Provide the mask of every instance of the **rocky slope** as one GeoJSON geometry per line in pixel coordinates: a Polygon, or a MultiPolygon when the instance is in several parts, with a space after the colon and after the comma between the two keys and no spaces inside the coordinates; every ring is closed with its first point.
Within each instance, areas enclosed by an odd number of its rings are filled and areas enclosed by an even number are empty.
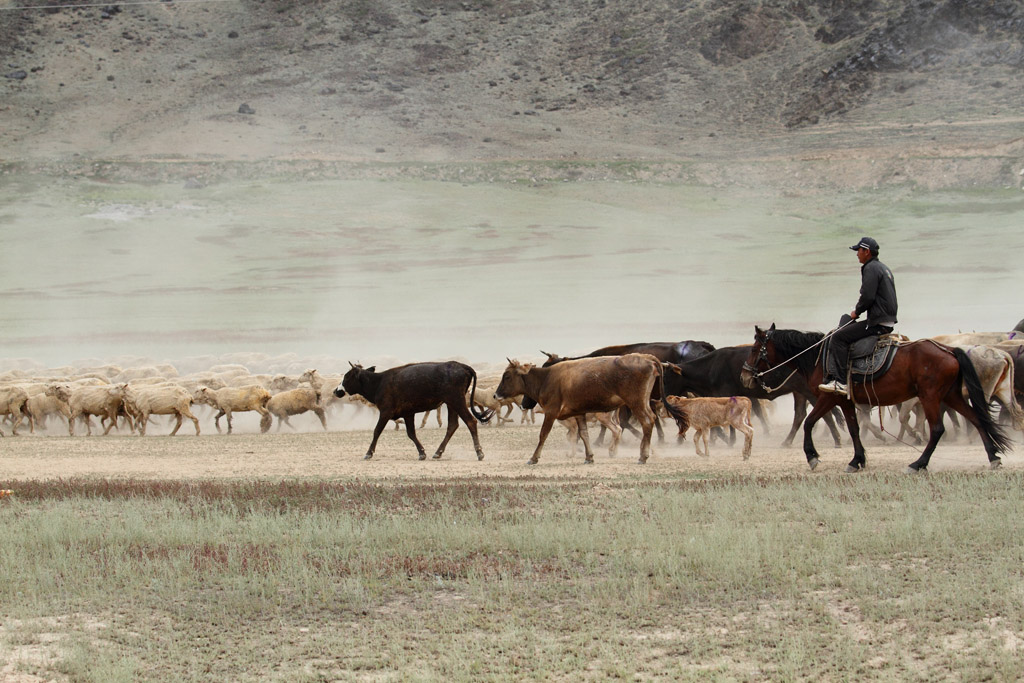
{"type": "MultiPolygon", "coordinates": [[[[731,176],[722,164],[740,169],[736,183],[760,163],[830,161],[828,173],[836,183],[916,182],[927,186],[1016,184],[1024,155],[1024,10],[1017,0],[635,0],[462,0],[217,0],[98,6],[67,0],[63,9],[4,10],[0,27],[0,152],[7,161],[39,164],[117,161],[267,162],[286,164],[373,162],[385,163],[632,160],[670,164],[669,175],[710,174],[713,183],[731,176]]],[[[51,5],[50,0],[15,0],[20,5],[51,5]]]]}

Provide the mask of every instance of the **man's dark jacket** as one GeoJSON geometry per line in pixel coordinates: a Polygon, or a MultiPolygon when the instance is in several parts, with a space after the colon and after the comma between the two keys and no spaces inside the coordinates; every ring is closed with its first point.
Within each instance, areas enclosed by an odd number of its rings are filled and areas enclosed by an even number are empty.
{"type": "Polygon", "coordinates": [[[876,258],[873,258],[861,267],[862,281],[860,296],[855,309],[858,316],[867,311],[867,318],[866,322],[870,325],[882,325],[890,327],[894,326],[897,321],[897,299],[893,275],[889,268],[876,258]]]}

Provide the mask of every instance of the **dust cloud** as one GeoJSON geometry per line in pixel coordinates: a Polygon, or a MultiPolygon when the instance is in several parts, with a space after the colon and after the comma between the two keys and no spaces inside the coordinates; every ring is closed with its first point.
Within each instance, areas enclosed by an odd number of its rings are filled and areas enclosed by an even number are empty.
{"type": "Polygon", "coordinates": [[[346,367],[348,361],[385,365],[455,357],[484,367],[503,364],[506,357],[537,358],[541,350],[574,355],[608,344],[638,341],[700,339],[722,346],[749,342],[755,324],[827,331],[856,301],[859,263],[847,247],[866,234],[879,239],[882,259],[898,278],[901,332],[913,338],[962,330],[1009,330],[1024,314],[1013,296],[1020,278],[1024,204],[1019,191],[915,194],[905,191],[796,196],[662,184],[585,182],[509,184],[414,181],[234,182],[193,189],[180,184],[141,185],[62,180],[53,184],[0,186],[4,229],[1,365],[45,367],[116,362],[167,362],[190,369],[209,363],[248,361],[253,372],[346,367]]]}

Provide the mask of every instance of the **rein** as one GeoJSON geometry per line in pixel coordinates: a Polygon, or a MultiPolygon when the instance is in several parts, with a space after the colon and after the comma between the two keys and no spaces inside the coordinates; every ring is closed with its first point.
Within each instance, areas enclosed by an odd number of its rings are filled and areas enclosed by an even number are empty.
{"type": "MultiPolygon", "coordinates": [[[[750,373],[766,393],[772,393],[780,389],[798,372],[799,368],[795,368],[779,385],[773,388],[768,386],[763,378],[767,374],[776,370],[815,348],[824,344],[830,337],[856,321],[852,320],[826,334],[818,341],[787,359],[772,367],[768,358],[766,344],[762,344],[759,350],[758,358],[753,367],[744,361],[742,368],[750,373]],[[763,371],[759,371],[755,368],[763,361],[768,367],[763,371]]],[[[765,335],[765,343],[771,339],[773,331],[767,331],[765,335]]]]}

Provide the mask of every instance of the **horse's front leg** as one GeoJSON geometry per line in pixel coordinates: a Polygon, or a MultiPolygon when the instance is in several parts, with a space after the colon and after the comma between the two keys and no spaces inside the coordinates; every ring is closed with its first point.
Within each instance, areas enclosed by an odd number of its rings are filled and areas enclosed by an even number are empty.
{"type": "Polygon", "coordinates": [[[812,409],[804,422],[804,450],[809,466],[813,470],[817,467],[820,457],[814,445],[812,434],[815,423],[831,410],[836,404],[836,399],[829,395],[823,395],[818,397],[812,409]]]}

